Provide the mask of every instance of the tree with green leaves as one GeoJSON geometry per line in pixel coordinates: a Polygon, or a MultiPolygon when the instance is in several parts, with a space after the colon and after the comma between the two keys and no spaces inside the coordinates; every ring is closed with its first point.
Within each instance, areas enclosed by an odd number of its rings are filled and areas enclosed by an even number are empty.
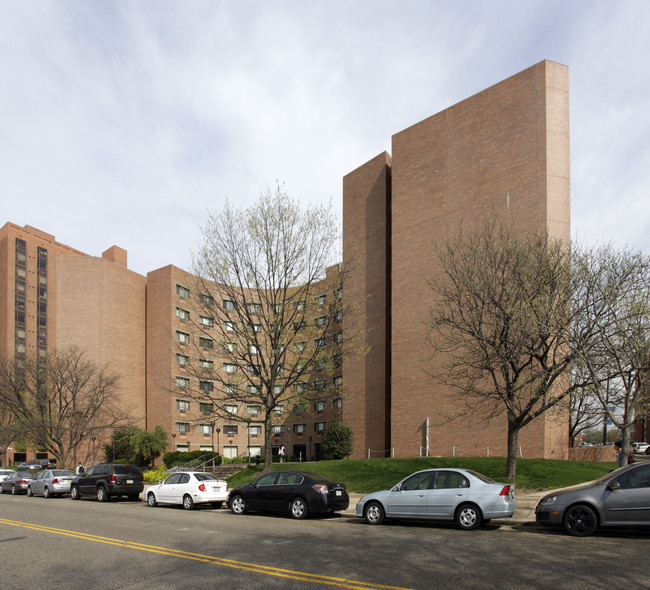
{"type": "Polygon", "coordinates": [[[123,460],[143,467],[151,466],[168,446],[168,434],[161,426],[156,426],[154,431],[148,431],[133,425],[118,429],[113,432],[111,443],[107,443],[104,448],[106,461],[123,460]]]}
{"type": "Polygon", "coordinates": [[[325,431],[321,443],[321,448],[325,456],[329,459],[343,459],[348,457],[352,454],[353,446],[353,433],[351,428],[347,426],[339,419],[332,421],[325,431]]]}

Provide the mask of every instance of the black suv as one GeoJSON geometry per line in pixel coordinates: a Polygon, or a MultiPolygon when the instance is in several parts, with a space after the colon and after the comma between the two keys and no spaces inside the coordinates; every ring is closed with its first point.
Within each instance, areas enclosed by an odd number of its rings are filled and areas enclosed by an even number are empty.
{"type": "Polygon", "coordinates": [[[92,466],[84,473],[77,476],[71,483],[70,497],[75,501],[86,495],[95,495],[100,502],[108,501],[111,496],[127,495],[130,500],[137,500],[143,489],[143,475],[139,468],[134,465],[109,463],[103,463],[92,466]]]}

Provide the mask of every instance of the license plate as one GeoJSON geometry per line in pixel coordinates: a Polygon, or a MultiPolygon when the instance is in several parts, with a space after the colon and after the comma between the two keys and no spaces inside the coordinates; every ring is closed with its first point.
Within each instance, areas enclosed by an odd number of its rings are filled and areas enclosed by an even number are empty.
{"type": "Polygon", "coordinates": [[[335,492],[336,496],[340,496],[342,495],[342,491],[340,490],[336,490],[335,492]]]}
{"type": "Polygon", "coordinates": [[[133,484],[134,482],[135,481],[131,479],[127,479],[126,482],[128,484],[133,484]]]}

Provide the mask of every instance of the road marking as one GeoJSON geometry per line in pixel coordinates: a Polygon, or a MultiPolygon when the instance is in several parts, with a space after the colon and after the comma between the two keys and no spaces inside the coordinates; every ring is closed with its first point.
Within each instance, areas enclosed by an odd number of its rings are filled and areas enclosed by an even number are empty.
{"type": "Polygon", "coordinates": [[[227,559],[214,556],[200,554],[124,540],[108,538],[87,533],[54,528],[41,525],[16,521],[0,518],[0,523],[21,528],[42,532],[61,535],[88,541],[98,542],[115,546],[182,558],[262,574],[301,581],[333,586],[355,590],[381,589],[386,590],[413,590],[406,588],[365,582],[302,572],[227,559]]]}

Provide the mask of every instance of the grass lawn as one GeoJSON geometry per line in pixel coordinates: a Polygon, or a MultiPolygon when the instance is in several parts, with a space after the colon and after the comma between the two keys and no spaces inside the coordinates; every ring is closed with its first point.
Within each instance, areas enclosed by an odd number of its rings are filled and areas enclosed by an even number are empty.
{"type": "MultiPolygon", "coordinates": [[[[307,463],[274,463],[274,469],[292,469],[319,473],[345,485],[351,493],[366,493],[389,488],[406,476],[416,471],[429,468],[456,467],[475,470],[499,482],[509,482],[505,479],[506,459],[501,457],[487,458],[459,458],[430,457],[426,458],[353,459],[307,463]]],[[[561,488],[593,480],[617,467],[615,463],[604,463],[534,459],[518,459],[517,464],[517,476],[514,483],[519,491],[529,491],[561,488]]],[[[231,489],[248,482],[262,473],[263,465],[248,467],[230,478],[228,482],[231,489]]]]}

